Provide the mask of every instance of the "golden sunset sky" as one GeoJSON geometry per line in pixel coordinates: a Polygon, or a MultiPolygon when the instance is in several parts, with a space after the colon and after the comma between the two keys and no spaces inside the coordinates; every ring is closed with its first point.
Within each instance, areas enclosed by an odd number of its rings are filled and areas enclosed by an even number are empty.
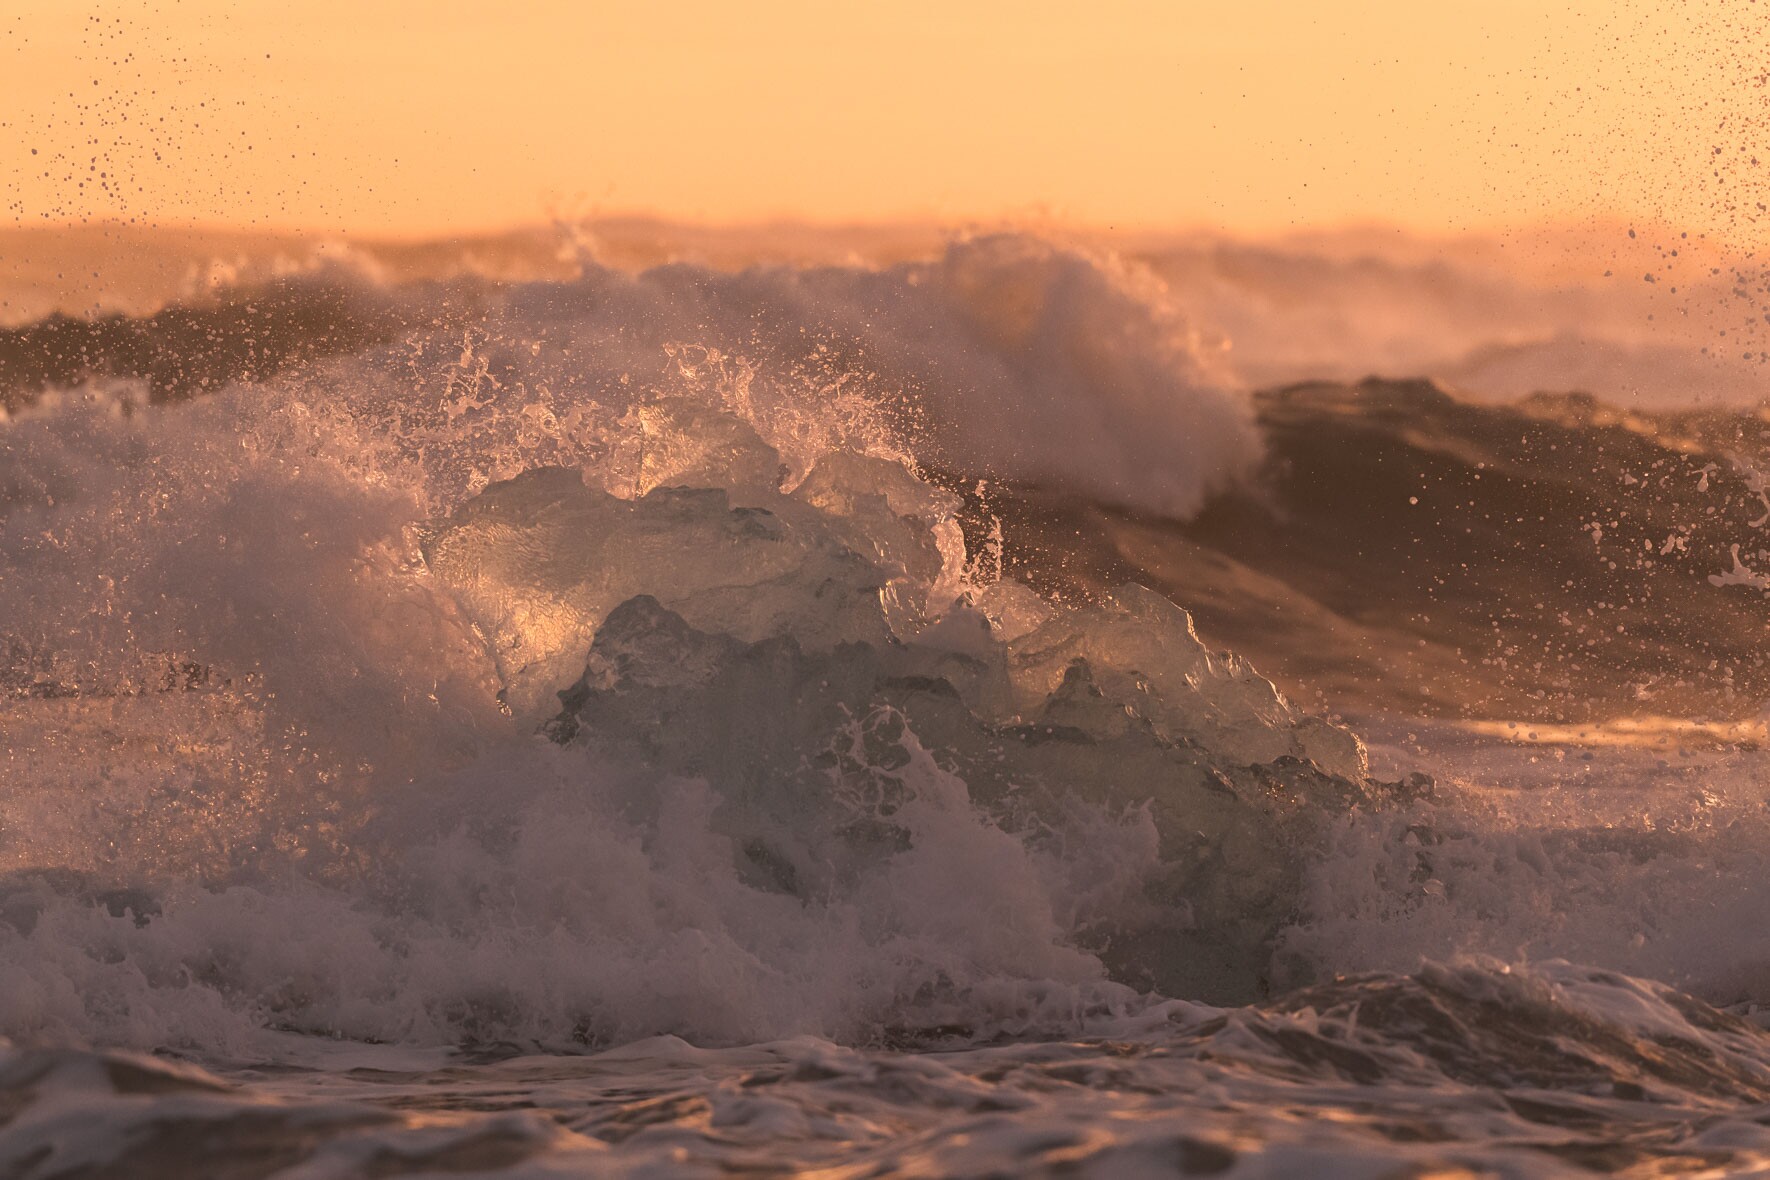
{"type": "Polygon", "coordinates": [[[1755,237],[1770,7],[1750,0],[1544,4],[1532,0],[1151,2],[1147,0],[837,3],[802,0],[595,2],[447,0],[119,0],[10,0],[0,16],[0,154],[10,224],[112,219],[409,234],[463,232],[543,219],[637,212],[704,221],[1036,218],[1125,227],[1209,227],[1245,233],[1370,221],[1436,231],[1611,214],[1655,218],[1747,242],[1755,237]]]}

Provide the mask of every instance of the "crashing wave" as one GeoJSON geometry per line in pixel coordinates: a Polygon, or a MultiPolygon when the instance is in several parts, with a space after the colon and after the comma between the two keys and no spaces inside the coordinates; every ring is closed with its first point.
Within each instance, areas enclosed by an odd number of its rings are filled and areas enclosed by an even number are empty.
{"type": "MultiPolygon", "coordinates": [[[[1126,586],[1101,605],[1054,606],[1011,581],[960,590],[964,551],[949,526],[954,504],[891,463],[847,457],[817,467],[790,493],[750,484],[735,507],[728,488],[661,487],[630,501],[585,486],[575,471],[538,470],[487,489],[426,533],[425,560],[486,637],[519,724],[532,728],[561,700],[546,733],[710,784],[719,796],[718,829],[740,852],[746,881],[804,899],[827,898],[865,878],[861,866],[916,847],[898,812],[945,778],[963,804],[1032,839],[1064,840],[1078,810],[1121,815],[1148,809],[1158,842],[1142,880],[1114,885],[1123,896],[1089,917],[1086,939],[1122,978],[1172,994],[1251,998],[1266,989],[1272,938],[1299,907],[1286,813],[1375,799],[1359,741],[1347,731],[1301,713],[1241,661],[1208,653],[1184,611],[1142,587],[1126,586]]],[[[748,471],[778,470],[753,436],[734,450],[748,471]]]]}
{"type": "Polygon", "coordinates": [[[1351,734],[1301,713],[1242,662],[1206,650],[1182,609],[1136,586],[1097,602],[1053,602],[995,574],[966,546],[961,499],[921,474],[975,451],[980,475],[1001,466],[1183,510],[1248,459],[1247,407],[1208,372],[1156,289],[1116,264],[1022,240],[984,239],[890,270],[588,272],[577,282],[523,285],[390,346],[188,401],[140,408],[132,383],[45,394],[5,423],[0,454],[1,592],[19,705],[5,720],[15,776],[2,797],[0,1029],[25,1037],[216,1048],[249,1044],[268,1026],[380,1041],[600,1044],[665,1031],[719,1043],[805,1032],[864,1042],[886,1028],[1071,1029],[1082,1012],[1131,1010],[1151,987],[1228,999],[1269,990],[1276,932],[1301,910],[1296,850],[1319,816],[1381,799],[1351,734]],[[899,419],[888,387],[927,412],[899,419]],[[866,358],[831,353],[840,340],[865,342],[866,358]]]}
{"type": "MultiPolygon", "coordinates": [[[[1091,593],[1041,597],[970,545],[984,476],[1044,481],[1043,493],[1183,512],[1247,466],[1247,400],[1218,384],[1160,291],[1116,264],[1022,240],[981,240],[913,265],[720,275],[690,266],[516,286],[384,346],[176,404],[145,406],[132,381],[46,393],[0,425],[0,612],[5,632],[7,785],[0,793],[0,1030],[23,1038],[217,1049],[252,1045],[270,1027],[379,1041],[588,1046],[666,1032],[720,1044],[805,1032],[856,1043],[937,1029],[1069,1035],[1098,1016],[1146,1010],[1154,993],[1241,1000],[1347,969],[1411,969],[1424,954],[1589,951],[1592,961],[1661,974],[1684,959],[1712,999],[1760,996],[1752,965],[1699,954],[1702,849],[1728,852],[1730,903],[1745,911],[1762,893],[1751,823],[1730,839],[1540,840],[1568,816],[1515,822],[1371,780],[1353,736],[1298,709],[1242,661],[1206,648],[1180,606],[1097,565],[1091,593]],[[1022,447],[1023,435],[1072,439],[1068,453],[1022,447]],[[1597,915],[1575,939],[1566,910],[1597,915]]],[[[1750,801],[1695,819],[1718,828],[1750,801]]]]}

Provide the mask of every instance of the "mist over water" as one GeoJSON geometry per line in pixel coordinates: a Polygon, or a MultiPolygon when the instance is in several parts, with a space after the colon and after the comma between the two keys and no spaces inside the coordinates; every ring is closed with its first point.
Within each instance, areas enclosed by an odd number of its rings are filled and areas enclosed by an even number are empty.
{"type": "MultiPolygon", "coordinates": [[[[1466,1164],[1540,1175],[1574,1162],[1744,1166],[1762,1160],[1770,945],[1753,934],[1766,894],[1755,641],[1764,625],[1756,419],[1757,365],[1689,329],[1639,331],[1640,297],[1490,261],[1308,242],[1107,247],[999,234],[846,258],[818,237],[752,243],[748,267],[646,257],[679,245],[609,228],[600,239],[504,241],[501,254],[302,256],[285,244],[237,244],[224,268],[172,252],[103,316],[58,319],[47,283],[10,293],[23,315],[0,338],[0,733],[0,1033],[13,1040],[0,1074],[24,1114],[0,1132],[0,1168],[43,1176],[153,1148],[175,1165],[197,1125],[237,1154],[315,1126],[293,1158],[346,1175],[377,1158],[537,1174],[860,1160],[971,1173],[1082,1162],[1099,1173],[1466,1164]],[[1467,586],[1516,588],[1518,613],[1473,617],[1467,586]],[[510,1109],[509,1093],[542,1094],[547,1118],[510,1109]],[[1676,600],[1686,625],[1645,629],[1676,600]],[[425,1091],[447,1116],[405,1114],[425,1091]],[[105,1131],[82,1143],[71,1110],[105,1131]]],[[[1718,266],[1684,307],[1731,307],[1718,266]]]]}

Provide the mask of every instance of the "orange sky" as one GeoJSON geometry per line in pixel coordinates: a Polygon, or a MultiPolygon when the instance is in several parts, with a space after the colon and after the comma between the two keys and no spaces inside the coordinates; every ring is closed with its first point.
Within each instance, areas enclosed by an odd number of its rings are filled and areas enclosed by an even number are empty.
{"type": "Polygon", "coordinates": [[[10,0],[0,18],[0,152],[9,221],[25,225],[101,216],[417,234],[498,226],[545,217],[640,211],[705,220],[1051,217],[1118,226],[1210,225],[1245,232],[1370,220],[1432,230],[1607,213],[1646,216],[1754,242],[1762,181],[1750,158],[1762,129],[1770,6],[1749,0],[1543,4],[1534,0],[1145,2],[676,0],[623,4],[526,0],[234,0],[10,0]]]}

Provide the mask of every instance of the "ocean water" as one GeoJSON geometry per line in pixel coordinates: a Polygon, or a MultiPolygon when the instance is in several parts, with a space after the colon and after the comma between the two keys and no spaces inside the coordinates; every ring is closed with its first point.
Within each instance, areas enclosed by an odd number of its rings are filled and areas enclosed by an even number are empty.
{"type": "MultiPolygon", "coordinates": [[[[1670,328],[1633,288],[1402,243],[1081,243],[1022,235],[698,245],[616,226],[594,235],[399,252],[169,239],[141,244],[109,288],[81,289],[14,265],[0,362],[0,1175],[25,1177],[502,1175],[1719,1175],[1770,1171],[1770,804],[1765,778],[1767,434],[1749,328],[1722,349],[1704,325],[1755,306],[1743,261],[1712,266],[1670,328]]],[[[14,250],[116,251],[75,237],[14,250]]]]}

